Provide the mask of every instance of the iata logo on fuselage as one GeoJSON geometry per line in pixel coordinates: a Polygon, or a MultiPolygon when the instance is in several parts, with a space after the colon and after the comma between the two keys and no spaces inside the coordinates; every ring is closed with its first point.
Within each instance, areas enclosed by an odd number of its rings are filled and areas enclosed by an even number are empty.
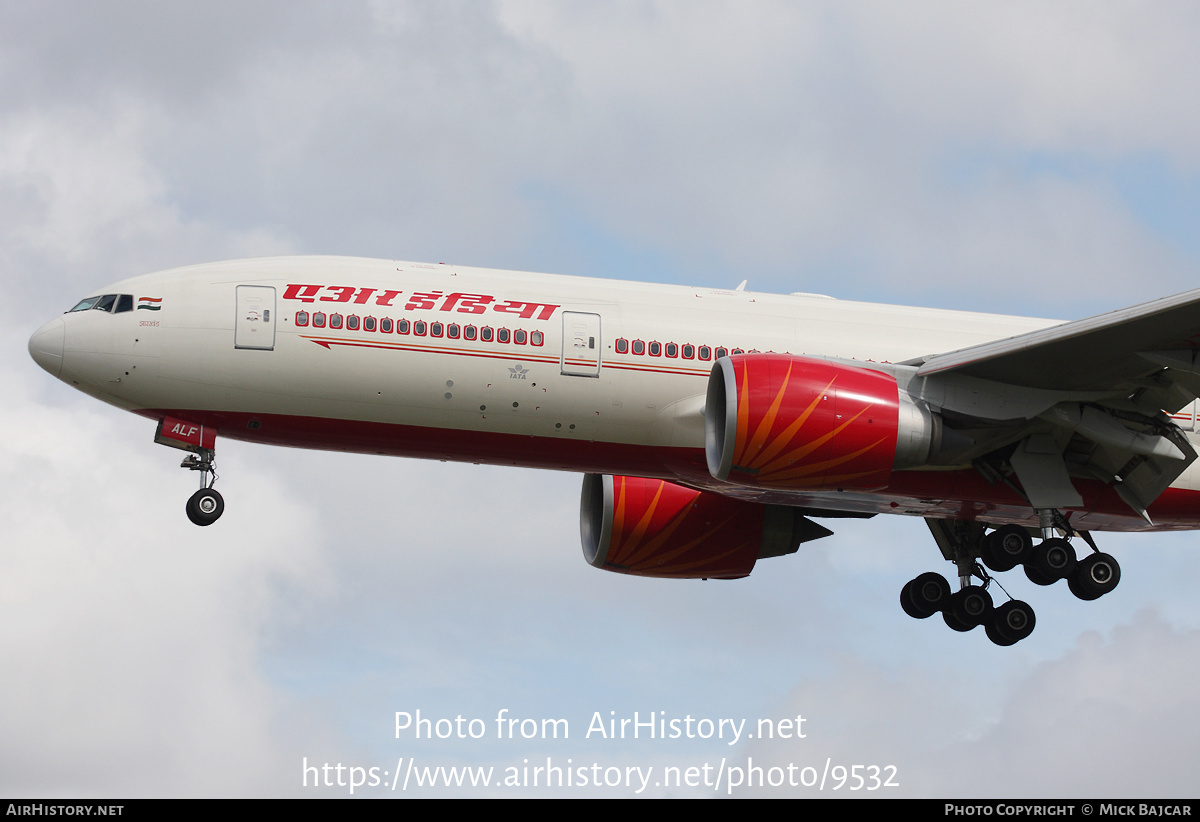
{"type": "Polygon", "coordinates": [[[510,374],[510,379],[526,380],[526,375],[531,372],[518,363],[515,367],[509,368],[510,374]]]}

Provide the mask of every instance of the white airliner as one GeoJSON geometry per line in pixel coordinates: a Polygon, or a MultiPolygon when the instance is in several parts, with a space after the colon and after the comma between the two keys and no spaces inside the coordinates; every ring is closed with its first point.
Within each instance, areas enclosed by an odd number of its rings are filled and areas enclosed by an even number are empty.
{"type": "Polygon", "coordinates": [[[196,525],[211,525],[224,510],[212,467],[217,436],[276,445],[568,470],[584,473],[580,529],[586,561],[606,570],[661,577],[737,578],[749,574],[758,559],[793,553],[800,543],[832,534],[813,519],[901,514],[925,518],[945,559],[955,563],[959,591],[938,573],[922,574],[903,587],[900,604],[917,619],[940,612],[949,627],[963,632],[982,624],[993,643],[1010,646],[1033,631],[1034,611],[1018,599],[993,606],[991,576],[1019,565],[1040,586],[1065,578],[1076,597],[1092,600],[1114,589],[1121,575],[1116,559],[1097,550],[1090,531],[1200,528],[1200,467],[1196,467],[1196,398],[1200,396],[1200,290],[1072,323],[842,301],[815,294],[775,295],[352,258],[291,257],[192,266],[128,279],[97,291],[30,337],[30,354],[46,371],[86,393],[157,422],[155,441],[190,452],[182,466],[200,472],[200,487],[185,508],[196,525]],[[1076,560],[1077,535],[1091,552],[1076,560]]]}

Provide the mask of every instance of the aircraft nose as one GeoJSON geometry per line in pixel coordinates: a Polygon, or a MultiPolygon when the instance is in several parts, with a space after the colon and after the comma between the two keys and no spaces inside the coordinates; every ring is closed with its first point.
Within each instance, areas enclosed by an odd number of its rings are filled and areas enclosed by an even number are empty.
{"type": "Polygon", "coordinates": [[[29,339],[28,348],[31,356],[35,362],[55,377],[59,378],[62,368],[65,334],[65,324],[62,318],[58,317],[38,329],[29,339]]]}

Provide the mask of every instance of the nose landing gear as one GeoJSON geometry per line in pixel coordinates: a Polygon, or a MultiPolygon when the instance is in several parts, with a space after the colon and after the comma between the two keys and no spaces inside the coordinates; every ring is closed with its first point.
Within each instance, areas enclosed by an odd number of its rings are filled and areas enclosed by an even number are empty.
{"type": "Polygon", "coordinates": [[[201,449],[196,453],[188,454],[179,467],[200,472],[200,489],[187,500],[185,511],[190,521],[199,526],[207,526],[219,519],[225,509],[222,495],[212,487],[217,479],[215,468],[215,453],[210,449],[201,449]]]}
{"type": "Polygon", "coordinates": [[[224,510],[223,498],[213,487],[217,478],[215,470],[215,451],[216,429],[201,423],[165,416],[159,421],[154,438],[156,443],[189,452],[180,465],[184,469],[200,472],[200,489],[188,499],[185,510],[190,521],[199,526],[209,526],[219,518],[224,510]]]}

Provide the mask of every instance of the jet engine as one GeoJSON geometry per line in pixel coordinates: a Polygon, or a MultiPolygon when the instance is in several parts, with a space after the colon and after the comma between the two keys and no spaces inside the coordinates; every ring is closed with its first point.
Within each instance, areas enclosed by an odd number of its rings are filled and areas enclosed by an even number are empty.
{"type": "Polygon", "coordinates": [[[584,556],[592,566],[620,573],[669,578],[740,578],[749,574],[758,559],[794,553],[800,543],[829,535],[833,532],[801,515],[798,509],[744,501],[682,487],[666,480],[586,474],[581,497],[581,534],[584,556]]]}
{"type": "Polygon", "coordinates": [[[874,489],[884,487],[892,470],[926,464],[940,428],[938,417],[899,388],[894,377],[880,371],[812,358],[778,354],[750,354],[721,358],[714,366],[709,379],[705,415],[705,446],[708,469],[715,478],[742,485],[783,490],[874,489]]]}

